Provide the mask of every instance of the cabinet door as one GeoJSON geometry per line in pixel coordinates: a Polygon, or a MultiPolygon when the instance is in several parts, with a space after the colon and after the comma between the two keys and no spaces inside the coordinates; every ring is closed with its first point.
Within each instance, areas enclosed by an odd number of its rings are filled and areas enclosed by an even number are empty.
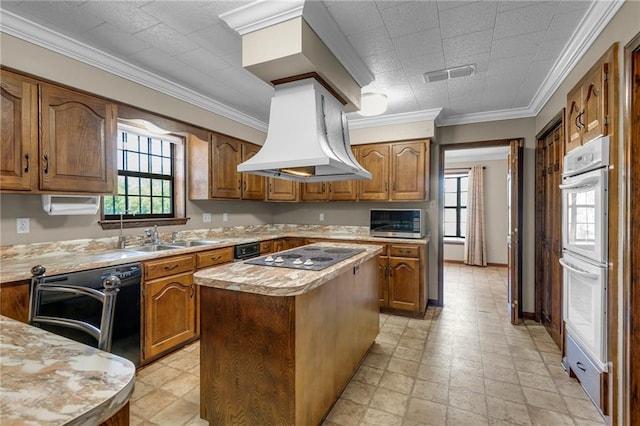
{"type": "Polygon", "coordinates": [[[379,291],[380,307],[385,308],[389,307],[389,294],[388,271],[388,260],[389,260],[387,256],[378,256],[378,281],[379,291]]]}
{"type": "Polygon", "coordinates": [[[301,201],[325,201],[327,198],[327,184],[323,182],[312,182],[310,183],[303,183],[301,186],[301,201]]]}
{"type": "Polygon", "coordinates": [[[235,139],[221,135],[213,135],[212,143],[211,147],[212,151],[212,160],[211,171],[212,175],[211,194],[212,198],[241,199],[241,179],[240,174],[237,170],[237,166],[240,162],[241,158],[241,142],[235,139]]]}
{"type": "Polygon", "coordinates": [[[420,284],[419,263],[419,259],[389,257],[389,308],[398,309],[415,312],[419,311],[419,290],[420,284]]]}
{"type": "Polygon", "coordinates": [[[584,127],[583,130],[583,143],[591,140],[601,135],[607,135],[607,127],[605,123],[607,112],[607,101],[608,97],[607,88],[607,82],[604,80],[607,73],[607,63],[595,68],[590,74],[585,77],[585,82],[582,89],[584,111],[582,115],[579,119],[584,127]]]}
{"type": "Polygon", "coordinates": [[[273,178],[268,178],[268,185],[267,200],[274,201],[296,201],[298,198],[298,188],[299,184],[295,181],[273,178]]]}
{"type": "Polygon", "coordinates": [[[329,185],[328,198],[332,201],[356,201],[356,181],[349,180],[347,181],[338,181],[330,182],[329,185]]]}
{"type": "Polygon", "coordinates": [[[388,144],[375,144],[369,145],[358,146],[358,162],[373,175],[371,180],[361,180],[357,182],[358,190],[358,199],[364,201],[374,201],[379,200],[384,201],[388,199],[389,181],[389,156],[390,148],[388,144]]]}
{"type": "Polygon", "coordinates": [[[582,126],[580,122],[582,111],[582,93],[581,86],[576,86],[567,96],[567,137],[565,151],[567,152],[581,145],[582,141],[582,126]]]}
{"type": "Polygon", "coordinates": [[[195,296],[196,291],[192,273],[186,273],[144,283],[144,358],[148,359],[177,346],[195,337],[196,332],[195,307],[195,296]]]}
{"type": "Polygon", "coordinates": [[[38,159],[37,148],[37,122],[38,118],[37,105],[37,87],[19,76],[9,72],[2,70],[0,82],[1,90],[1,118],[0,129],[1,135],[0,168],[0,190],[13,190],[28,191],[37,187],[37,163],[38,159]]]}
{"type": "Polygon", "coordinates": [[[391,179],[392,187],[390,197],[393,200],[422,200],[426,199],[426,194],[425,189],[427,180],[425,173],[427,154],[427,143],[422,142],[393,143],[392,147],[391,160],[391,179]]]}
{"type": "Polygon", "coordinates": [[[272,252],[279,252],[285,249],[285,241],[284,239],[280,239],[278,240],[274,240],[272,244],[272,252]]]}
{"type": "Polygon", "coordinates": [[[286,250],[298,247],[305,245],[305,239],[301,238],[286,238],[284,244],[284,249],[286,250]]]}
{"type": "Polygon", "coordinates": [[[0,284],[0,315],[5,316],[24,323],[28,322],[29,303],[30,291],[30,281],[27,280],[17,282],[0,284]]]}
{"type": "Polygon", "coordinates": [[[100,99],[61,88],[44,84],[40,86],[41,118],[40,151],[40,189],[44,190],[97,193],[112,193],[114,189],[116,141],[117,111],[116,106],[100,99]]]}
{"type": "MultiPolygon", "coordinates": [[[[259,200],[264,200],[265,196],[265,180],[264,176],[246,173],[241,173],[242,179],[242,199],[259,200]]],[[[248,143],[242,143],[242,163],[253,157],[260,150],[260,146],[248,143]]]]}

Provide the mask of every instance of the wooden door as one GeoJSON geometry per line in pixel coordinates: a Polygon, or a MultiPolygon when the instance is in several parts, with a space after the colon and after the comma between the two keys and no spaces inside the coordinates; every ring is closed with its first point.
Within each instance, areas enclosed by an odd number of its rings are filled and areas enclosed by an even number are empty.
{"type": "Polygon", "coordinates": [[[389,260],[388,256],[378,256],[378,284],[379,290],[380,308],[387,308],[389,305],[389,289],[388,274],[389,260]]]}
{"type": "Polygon", "coordinates": [[[522,227],[522,186],[523,182],[522,173],[524,140],[520,139],[511,141],[510,152],[508,158],[508,209],[509,233],[507,241],[508,245],[508,298],[507,305],[509,316],[512,324],[518,324],[522,315],[522,308],[520,304],[520,295],[522,292],[522,284],[521,280],[522,272],[522,259],[521,240],[520,235],[522,227]]]}
{"type": "Polygon", "coordinates": [[[587,142],[601,135],[607,135],[606,117],[607,113],[608,85],[606,80],[607,78],[608,64],[605,63],[595,69],[585,77],[585,82],[583,86],[583,114],[579,117],[579,121],[583,128],[583,143],[587,142]]]}
{"type": "Polygon", "coordinates": [[[117,113],[116,105],[97,98],[42,83],[40,90],[41,133],[40,138],[40,189],[56,191],[102,193],[110,193],[114,192],[116,167],[115,161],[116,147],[117,113]]]}
{"type": "Polygon", "coordinates": [[[0,108],[1,116],[0,130],[1,134],[0,159],[0,190],[10,190],[29,191],[37,188],[38,133],[37,87],[18,75],[2,70],[0,80],[1,104],[0,108]]]}
{"type": "MultiPolygon", "coordinates": [[[[257,200],[264,200],[265,196],[265,180],[264,176],[246,173],[241,173],[242,179],[242,199],[257,200]]],[[[260,146],[248,143],[242,143],[242,163],[253,157],[260,150],[260,146]]]]}
{"type": "Polygon", "coordinates": [[[425,200],[425,173],[426,145],[424,141],[418,142],[394,143],[391,147],[391,186],[390,199],[407,201],[412,200],[425,200]]]}
{"type": "Polygon", "coordinates": [[[327,184],[324,182],[312,182],[301,184],[301,201],[325,201],[327,198],[327,184]]]}
{"type": "Polygon", "coordinates": [[[211,192],[212,198],[241,199],[241,175],[237,170],[237,166],[241,161],[241,142],[233,138],[217,134],[212,136],[212,160],[211,171],[212,175],[211,192]]]}
{"type": "Polygon", "coordinates": [[[372,174],[372,179],[368,180],[359,180],[357,184],[358,188],[358,199],[362,201],[383,201],[388,200],[389,194],[389,176],[390,148],[389,144],[373,144],[359,146],[357,151],[359,163],[372,174]]]}
{"type": "Polygon", "coordinates": [[[356,181],[352,180],[348,180],[346,181],[335,181],[329,183],[328,199],[331,201],[356,201],[356,181]]]}
{"type": "Polygon", "coordinates": [[[144,283],[144,358],[148,359],[177,346],[196,336],[195,288],[192,272],[181,274],[144,283]]]}
{"type": "Polygon", "coordinates": [[[410,258],[389,257],[389,299],[388,303],[390,308],[404,310],[414,312],[419,311],[419,291],[420,275],[419,260],[410,258]]]}
{"type": "Polygon", "coordinates": [[[296,201],[298,198],[298,191],[299,183],[295,181],[275,178],[268,178],[267,200],[276,201],[296,201]]]}
{"type": "Polygon", "coordinates": [[[582,111],[582,90],[581,86],[576,86],[567,96],[567,120],[566,124],[567,132],[567,137],[565,151],[567,152],[576,148],[582,144],[583,127],[580,123],[582,111]]]}

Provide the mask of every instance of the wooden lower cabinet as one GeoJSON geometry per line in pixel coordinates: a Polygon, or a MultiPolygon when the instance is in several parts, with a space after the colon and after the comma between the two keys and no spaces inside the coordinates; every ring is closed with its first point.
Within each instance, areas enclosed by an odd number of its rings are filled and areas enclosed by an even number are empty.
{"type": "Polygon", "coordinates": [[[144,284],[144,359],[152,358],[160,354],[192,339],[196,336],[196,290],[193,281],[193,271],[151,281],[144,284]]]}
{"type": "Polygon", "coordinates": [[[416,316],[423,315],[426,309],[427,301],[427,283],[426,246],[403,244],[390,244],[378,258],[378,279],[381,310],[409,313],[416,316]]]}
{"type": "Polygon", "coordinates": [[[9,283],[4,283],[0,285],[0,315],[5,316],[24,323],[28,323],[30,281],[28,280],[9,283]]]}

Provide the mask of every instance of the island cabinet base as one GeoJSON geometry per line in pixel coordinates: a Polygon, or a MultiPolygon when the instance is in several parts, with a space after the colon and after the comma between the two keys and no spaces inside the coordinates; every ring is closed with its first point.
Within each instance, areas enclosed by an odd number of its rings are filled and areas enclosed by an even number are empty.
{"type": "Polygon", "coordinates": [[[263,295],[202,286],[201,291],[201,417],[214,425],[317,425],[326,416],[373,343],[379,331],[377,260],[373,258],[304,294],[296,296],[279,296],[263,295]]]}

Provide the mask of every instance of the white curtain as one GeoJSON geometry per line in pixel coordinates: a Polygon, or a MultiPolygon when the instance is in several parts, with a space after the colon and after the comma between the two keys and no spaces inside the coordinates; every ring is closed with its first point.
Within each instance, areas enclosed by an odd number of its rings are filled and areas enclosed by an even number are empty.
{"type": "Polygon", "coordinates": [[[464,249],[464,263],[469,265],[486,266],[487,264],[484,209],[484,191],[483,166],[473,166],[469,172],[468,184],[467,213],[467,222],[464,249]]]}

